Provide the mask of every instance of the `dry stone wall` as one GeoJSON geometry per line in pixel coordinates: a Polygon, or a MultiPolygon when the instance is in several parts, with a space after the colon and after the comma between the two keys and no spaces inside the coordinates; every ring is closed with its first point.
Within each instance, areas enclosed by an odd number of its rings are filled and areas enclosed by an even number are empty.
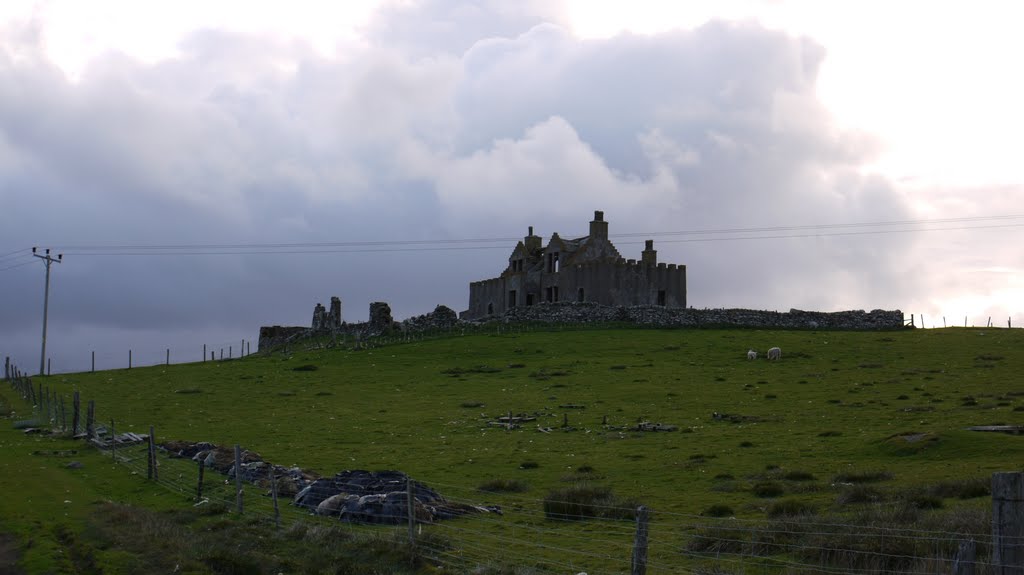
{"type": "MultiPolygon", "coordinates": [[[[902,329],[906,326],[902,310],[890,310],[819,312],[792,309],[786,312],[744,309],[713,309],[671,308],[659,306],[606,306],[589,302],[540,303],[536,305],[515,307],[503,314],[472,321],[460,320],[454,310],[442,305],[436,306],[435,311],[398,322],[394,321],[387,303],[375,302],[370,305],[370,321],[361,323],[318,321],[315,313],[312,328],[271,326],[261,327],[258,349],[264,351],[313,337],[328,335],[359,340],[386,335],[428,333],[496,323],[601,324],[622,323],[661,328],[733,327],[777,329],[886,330],[902,329]]],[[[340,299],[332,298],[332,312],[318,317],[340,318],[340,299]]]]}
{"type": "Polygon", "coordinates": [[[564,323],[605,323],[622,322],[654,327],[679,328],[714,327],[718,326],[787,329],[887,330],[905,328],[902,310],[874,310],[867,312],[860,310],[832,312],[817,312],[792,309],[788,312],[742,309],[714,309],[670,308],[658,306],[644,306],[614,307],[584,302],[574,303],[542,303],[538,305],[513,308],[497,319],[506,323],[521,322],[564,323]]]}

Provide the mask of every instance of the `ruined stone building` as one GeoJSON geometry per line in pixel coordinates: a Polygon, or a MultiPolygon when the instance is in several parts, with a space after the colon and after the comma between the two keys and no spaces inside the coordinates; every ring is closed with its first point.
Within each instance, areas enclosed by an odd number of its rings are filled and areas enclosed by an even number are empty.
{"type": "Polygon", "coordinates": [[[563,239],[555,232],[546,245],[542,245],[542,237],[534,235],[532,225],[528,235],[516,245],[508,260],[508,265],[499,277],[470,283],[469,308],[461,314],[461,319],[479,319],[506,312],[511,308],[546,302],[593,302],[610,306],[654,305],[674,308],[686,308],[686,265],[658,263],[652,240],[648,240],[639,260],[624,259],[608,238],[608,223],[603,218],[603,212],[595,211],[589,235],[573,239],[563,239]]]}

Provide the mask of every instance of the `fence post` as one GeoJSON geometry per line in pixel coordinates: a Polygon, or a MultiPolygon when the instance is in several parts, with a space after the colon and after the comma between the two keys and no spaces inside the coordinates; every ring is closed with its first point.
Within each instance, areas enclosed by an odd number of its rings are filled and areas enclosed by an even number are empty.
{"type": "Polygon", "coordinates": [[[73,416],[72,435],[75,436],[78,434],[80,419],[80,391],[74,391],[73,396],[73,416]]]}
{"type": "Polygon", "coordinates": [[[87,410],[86,429],[86,439],[92,439],[94,435],[94,418],[95,400],[90,400],[88,404],[87,410]]]}
{"type": "Polygon", "coordinates": [[[9,356],[5,356],[5,363],[4,374],[5,372],[4,378],[5,380],[9,380],[11,379],[10,374],[10,358],[9,356]]]}
{"type": "Polygon", "coordinates": [[[648,522],[649,516],[647,507],[641,505],[637,508],[636,521],[636,531],[631,563],[631,575],[646,575],[648,540],[648,522]]]}
{"type": "Polygon", "coordinates": [[[235,473],[236,495],[236,509],[239,514],[243,514],[243,493],[241,479],[242,472],[241,465],[241,450],[239,444],[235,444],[235,464],[234,469],[235,473]]]}
{"type": "Polygon", "coordinates": [[[413,491],[413,483],[411,477],[407,475],[406,480],[407,513],[408,519],[408,536],[410,549],[414,548],[415,544],[415,511],[413,491]]]}
{"type": "Polygon", "coordinates": [[[995,575],[1024,575],[1024,510],[1024,473],[1018,472],[993,473],[991,486],[993,509],[992,525],[993,545],[992,561],[995,575]]]}
{"type": "Polygon", "coordinates": [[[51,358],[47,358],[47,376],[51,375],[51,358]]]}
{"type": "Polygon", "coordinates": [[[215,352],[211,350],[210,353],[210,360],[211,362],[215,361],[215,352]]]}
{"type": "Polygon", "coordinates": [[[278,500],[277,485],[273,465],[268,465],[271,487],[271,491],[274,510],[275,524],[276,529],[280,529],[280,514],[278,500]]]}
{"type": "Polygon", "coordinates": [[[131,369],[132,365],[132,351],[133,350],[129,349],[128,360],[128,369],[131,369]]]}
{"type": "Polygon", "coordinates": [[[166,351],[166,358],[165,365],[169,366],[169,348],[167,348],[166,351]]]}
{"type": "MultiPolygon", "coordinates": [[[[201,457],[198,461],[198,477],[196,493],[196,501],[198,502],[202,500],[202,495],[204,475],[205,465],[205,459],[201,457]]],[[[204,352],[204,359],[205,357],[205,350],[204,352]]]]}
{"type": "Polygon", "coordinates": [[[158,476],[155,446],[154,429],[151,425],[148,438],[148,454],[147,479],[151,480],[158,479],[158,476]]]}
{"type": "Polygon", "coordinates": [[[66,423],[66,414],[65,407],[63,399],[63,395],[61,395],[59,399],[61,430],[62,432],[66,432],[67,428],[66,423]]]}
{"type": "Polygon", "coordinates": [[[960,543],[953,561],[953,575],[975,575],[976,542],[972,540],[965,540],[960,543]]]}
{"type": "Polygon", "coordinates": [[[95,372],[95,351],[91,351],[91,372],[95,372]]]}
{"type": "Polygon", "coordinates": [[[231,359],[232,359],[232,346],[229,346],[229,354],[228,358],[231,359]]]}
{"type": "Polygon", "coordinates": [[[206,360],[206,355],[207,347],[205,343],[203,346],[203,348],[202,361],[205,362],[206,360]]]}

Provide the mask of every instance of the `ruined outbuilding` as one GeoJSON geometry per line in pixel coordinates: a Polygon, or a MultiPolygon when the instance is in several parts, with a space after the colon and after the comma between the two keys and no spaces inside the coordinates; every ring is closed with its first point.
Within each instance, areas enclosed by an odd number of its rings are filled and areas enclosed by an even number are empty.
{"type": "Polygon", "coordinates": [[[623,258],[608,238],[608,226],[602,211],[595,211],[589,235],[573,239],[562,239],[556,231],[544,246],[541,237],[534,234],[532,225],[527,236],[516,245],[508,259],[508,265],[499,277],[470,283],[469,309],[460,314],[460,319],[473,320],[503,314],[513,308],[545,302],[590,302],[608,306],[658,306],[672,308],[686,308],[686,265],[659,263],[652,239],[648,240],[639,260],[623,258]]]}

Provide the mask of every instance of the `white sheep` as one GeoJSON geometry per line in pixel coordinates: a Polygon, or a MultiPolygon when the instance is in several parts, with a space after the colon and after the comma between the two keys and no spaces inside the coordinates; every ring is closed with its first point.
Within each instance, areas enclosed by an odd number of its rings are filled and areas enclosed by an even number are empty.
{"type": "Polygon", "coordinates": [[[750,360],[756,360],[758,355],[757,351],[750,349],[752,350],[748,350],[747,355],[747,359],[750,360]]]}
{"type": "Polygon", "coordinates": [[[768,350],[767,355],[767,360],[777,360],[781,359],[782,353],[780,347],[773,347],[768,350]]]}

